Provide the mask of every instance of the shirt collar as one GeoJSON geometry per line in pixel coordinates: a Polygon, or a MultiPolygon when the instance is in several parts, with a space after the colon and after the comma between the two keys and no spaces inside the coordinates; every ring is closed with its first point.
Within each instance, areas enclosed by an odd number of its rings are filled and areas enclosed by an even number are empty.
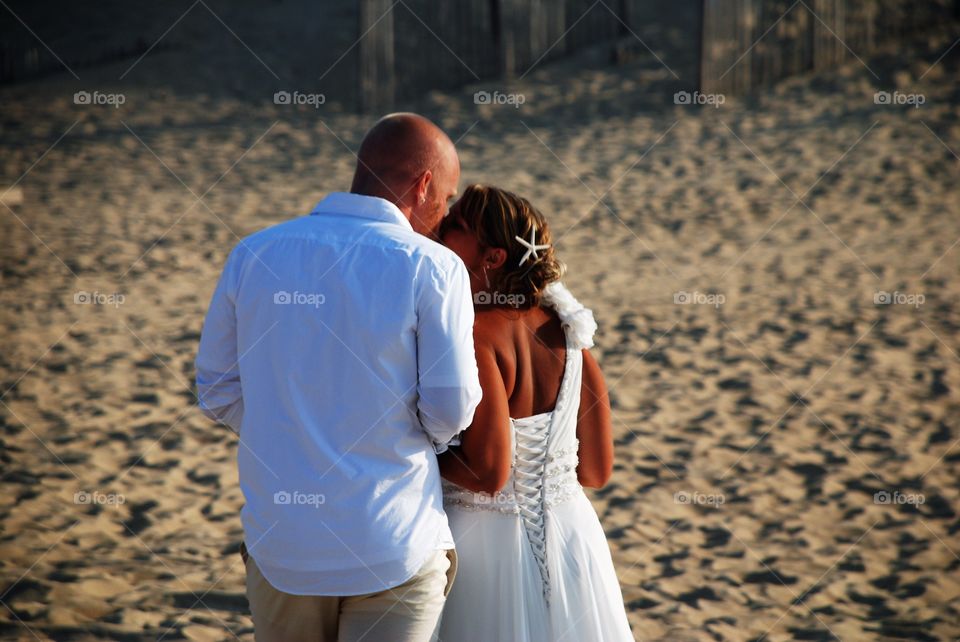
{"type": "Polygon", "coordinates": [[[410,222],[394,204],[382,198],[342,192],[332,192],[320,201],[312,211],[310,215],[329,214],[334,214],[373,219],[398,224],[412,230],[410,222]]]}

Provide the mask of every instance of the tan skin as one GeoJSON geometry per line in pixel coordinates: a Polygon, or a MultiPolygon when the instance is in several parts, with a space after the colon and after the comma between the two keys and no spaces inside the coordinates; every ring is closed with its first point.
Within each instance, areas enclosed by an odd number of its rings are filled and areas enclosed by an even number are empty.
{"type": "Polygon", "coordinates": [[[451,202],[456,198],[460,175],[460,164],[454,145],[446,134],[426,118],[412,113],[397,113],[386,116],[376,123],[366,135],[357,156],[358,160],[351,191],[358,194],[380,197],[396,205],[408,220],[415,231],[434,240],[439,240],[439,228],[451,202]]]}
{"type": "MultiPolygon", "coordinates": [[[[493,306],[477,306],[474,330],[475,349],[483,396],[470,427],[463,434],[461,446],[450,449],[439,457],[441,476],[471,491],[493,493],[506,485],[511,467],[511,417],[526,417],[553,410],[559,391],[565,364],[565,338],[559,319],[552,310],[540,307],[523,310],[493,306]]],[[[579,442],[577,475],[580,485],[599,488],[606,484],[612,471],[613,451],[610,405],[606,386],[597,362],[587,350],[583,350],[583,378],[577,428],[579,442]]],[[[497,248],[482,248],[476,236],[464,228],[447,225],[442,229],[442,241],[462,258],[470,273],[472,292],[485,289],[484,269],[492,283],[503,266],[507,252],[497,248]]]]}

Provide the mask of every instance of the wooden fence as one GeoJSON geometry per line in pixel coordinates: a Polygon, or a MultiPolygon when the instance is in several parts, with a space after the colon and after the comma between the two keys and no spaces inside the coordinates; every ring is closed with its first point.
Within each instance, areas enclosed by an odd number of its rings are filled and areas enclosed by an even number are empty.
{"type": "Polygon", "coordinates": [[[740,94],[790,75],[820,70],[869,55],[879,48],[895,44],[915,32],[956,16],[960,3],[949,0],[915,2],[900,0],[703,0],[702,53],[699,83],[701,91],[709,93],[740,94]]]}
{"type": "MultiPolygon", "coordinates": [[[[42,45],[33,40],[15,43],[5,40],[0,40],[0,85],[13,83],[64,72],[64,62],[42,45]]],[[[83,56],[71,58],[69,65],[74,70],[102,65],[124,60],[133,60],[149,51],[157,52],[167,48],[163,42],[151,49],[145,37],[139,37],[127,46],[108,49],[83,56]]]]}
{"type": "MultiPolygon", "coordinates": [[[[447,89],[484,79],[520,77],[539,63],[596,44],[621,40],[640,29],[636,15],[645,14],[645,27],[667,8],[653,0],[400,0],[361,0],[359,56],[360,105],[368,111],[383,111],[418,92],[434,89],[447,89]]],[[[711,0],[685,0],[697,5],[687,45],[699,58],[696,76],[682,78],[687,86],[704,92],[738,94],[790,75],[825,69],[869,54],[937,21],[956,19],[960,13],[959,0],[711,0]]]]}
{"type": "Polygon", "coordinates": [[[157,3],[134,8],[122,0],[99,0],[93,4],[51,0],[40,2],[28,0],[5,0],[0,6],[0,85],[24,82],[40,77],[64,74],[71,75],[65,66],[77,73],[82,69],[101,66],[127,60],[131,63],[149,50],[153,54],[168,50],[169,42],[166,38],[157,43],[157,37],[174,19],[168,17],[173,9],[161,6],[170,3],[157,3]]]}
{"type": "MultiPolygon", "coordinates": [[[[344,4],[347,22],[357,20],[357,45],[343,52],[345,72],[332,92],[348,98],[344,106],[382,113],[425,91],[450,89],[482,80],[523,77],[542,63],[590,46],[628,44],[647,55],[633,35],[640,34],[673,67],[678,69],[682,88],[737,95],[789,75],[819,70],[867,56],[937,22],[960,19],[960,0],[674,0],[673,4],[657,0],[360,0],[344,4]]],[[[73,70],[156,53],[171,45],[171,37],[155,43],[154,26],[158,13],[128,23],[114,42],[92,42],[76,36],[62,18],[41,30],[56,35],[56,48],[73,70]]],[[[0,25],[0,84],[23,81],[47,74],[64,73],[63,63],[9,16],[0,25]]],[[[323,21],[320,15],[303,15],[301,20],[323,21]]],[[[47,14],[39,12],[29,17],[31,25],[47,14]]],[[[295,64],[289,68],[307,77],[295,64]]]]}
{"type": "Polygon", "coordinates": [[[625,33],[630,5],[638,0],[455,0],[361,0],[359,35],[360,103],[366,111],[384,111],[397,101],[428,89],[447,89],[483,79],[521,77],[540,63],[590,45],[610,41],[625,33]]]}

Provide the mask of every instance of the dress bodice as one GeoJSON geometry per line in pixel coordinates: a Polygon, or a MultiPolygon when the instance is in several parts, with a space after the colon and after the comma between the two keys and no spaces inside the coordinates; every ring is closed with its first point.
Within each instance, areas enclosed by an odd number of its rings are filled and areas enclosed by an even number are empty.
{"type": "Polygon", "coordinates": [[[542,301],[556,310],[563,326],[566,339],[564,372],[555,406],[552,411],[522,418],[511,418],[512,434],[512,465],[508,481],[501,490],[493,494],[470,491],[450,482],[443,482],[444,506],[466,510],[476,510],[517,515],[523,522],[524,529],[541,571],[545,595],[549,596],[549,580],[546,567],[546,542],[545,525],[549,508],[566,501],[583,490],[577,480],[578,446],[576,431],[582,376],[582,349],[593,345],[592,339],[596,326],[591,312],[578,303],[561,283],[554,283],[547,287],[542,301]]]}

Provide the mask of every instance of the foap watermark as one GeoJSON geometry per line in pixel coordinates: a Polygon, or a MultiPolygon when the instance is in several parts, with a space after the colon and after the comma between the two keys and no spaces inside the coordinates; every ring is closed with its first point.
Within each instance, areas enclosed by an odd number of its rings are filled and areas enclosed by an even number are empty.
{"type": "Polygon", "coordinates": [[[712,305],[717,308],[725,303],[726,299],[724,294],[720,293],[702,293],[697,291],[689,292],[681,290],[673,293],[673,298],[674,304],[681,305],[712,305]]]}
{"type": "Polygon", "coordinates": [[[674,503],[684,505],[698,505],[718,507],[725,503],[725,496],[721,493],[703,493],[696,491],[679,491],[674,494],[674,503]]]}
{"type": "Polygon", "coordinates": [[[306,493],[296,490],[292,492],[282,490],[274,493],[274,504],[278,505],[301,506],[311,506],[318,508],[325,503],[326,499],[324,494],[318,493],[306,493]]]}
{"type": "Polygon", "coordinates": [[[876,291],[873,296],[873,301],[875,305],[911,305],[918,309],[925,301],[925,295],[918,293],[903,293],[896,291],[892,292],[882,291],[876,291]]]}
{"type": "Polygon", "coordinates": [[[82,305],[112,305],[116,308],[125,303],[125,295],[121,293],[103,293],[96,291],[92,292],[82,291],[76,291],[73,298],[75,304],[82,305]]]}
{"type": "Polygon", "coordinates": [[[511,507],[516,502],[511,496],[498,493],[492,495],[485,493],[478,493],[476,496],[476,503],[483,506],[502,507],[511,507]]]}
{"type": "Polygon", "coordinates": [[[891,492],[885,490],[874,493],[874,504],[881,505],[914,505],[918,506],[925,503],[925,495],[917,493],[901,493],[895,489],[891,494],[891,492]]]}
{"type": "Polygon", "coordinates": [[[509,105],[518,108],[526,102],[526,98],[524,94],[520,93],[502,93],[498,91],[489,92],[482,90],[474,93],[474,103],[477,105],[509,105]]]}
{"type": "Polygon", "coordinates": [[[526,302],[526,297],[522,294],[507,294],[495,291],[494,292],[484,291],[479,291],[473,294],[473,300],[475,305],[498,305],[518,308],[524,306],[526,302]]]}
{"type": "Polygon", "coordinates": [[[318,293],[306,293],[297,291],[291,292],[281,290],[273,293],[273,303],[279,305],[311,305],[316,308],[325,303],[325,295],[318,293]]]}
{"type": "Polygon", "coordinates": [[[105,93],[97,91],[90,92],[86,91],[79,91],[74,94],[73,99],[74,104],[79,105],[96,105],[111,106],[117,109],[126,102],[126,96],[122,93],[105,93]]]}
{"type": "Polygon", "coordinates": [[[304,93],[297,91],[290,92],[286,91],[279,91],[274,94],[273,102],[277,105],[307,105],[311,106],[315,109],[317,109],[326,102],[325,94],[319,93],[304,93]]]}
{"type": "Polygon", "coordinates": [[[81,505],[109,505],[107,506],[122,505],[125,503],[125,495],[117,493],[104,493],[97,491],[79,491],[74,494],[74,504],[81,505]]]}
{"type": "Polygon", "coordinates": [[[680,91],[674,94],[674,103],[677,105],[709,105],[718,108],[725,103],[726,99],[724,94],[718,93],[714,94],[708,93],[680,91]]]}
{"type": "Polygon", "coordinates": [[[902,93],[898,91],[889,92],[885,91],[879,91],[874,94],[874,103],[877,105],[906,105],[918,108],[926,102],[925,94],[912,94],[902,93]]]}

